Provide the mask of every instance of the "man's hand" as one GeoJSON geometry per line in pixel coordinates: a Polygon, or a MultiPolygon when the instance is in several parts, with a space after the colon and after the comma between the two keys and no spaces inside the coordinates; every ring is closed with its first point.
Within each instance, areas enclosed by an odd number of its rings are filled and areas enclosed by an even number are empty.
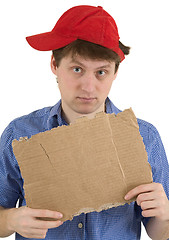
{"type": "Polygon", "coordinates": [[[24,237],[29,238],[34,238],[41,239],[45,238],[47,231],[51,228],[55,228],[61,225],[63,222],[56,220],[63,217],[61,213],[47,210],[32,209],[27,207],[21,207],[19,208],[13,208],[8,216],[8,226],[9,230],[13,231],[18,233],[24,237]],[[38,218],[47,218],[53,218],[53,221],[45,221],[37,219],[38,218]]]}
{"type": "Polygon", "coordinates": [[[133,189],[126,194],[125,199],[126,200],[128,200],[134,197],[138,197],[136,199],[137,204],[140,206],[143,211],[142,210],[142,215],[145,217],[155,217],[159,220],[161,221],[165,221],[169,220],[169,201],[166,195],[162,185],[159,183],[153,183],[149,184],[141,185],[133,189]]]}

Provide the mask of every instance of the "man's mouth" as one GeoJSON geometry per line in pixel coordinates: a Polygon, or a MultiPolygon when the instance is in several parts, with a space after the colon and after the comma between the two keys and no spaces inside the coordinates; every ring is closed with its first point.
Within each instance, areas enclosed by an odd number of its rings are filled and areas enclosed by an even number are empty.
{"type": "Polygon", "coordinates": [[[88,103],[92,102],[97,98],[93,97],[78,97],[76,98],[82,102],[84,102],[88,103]]]}

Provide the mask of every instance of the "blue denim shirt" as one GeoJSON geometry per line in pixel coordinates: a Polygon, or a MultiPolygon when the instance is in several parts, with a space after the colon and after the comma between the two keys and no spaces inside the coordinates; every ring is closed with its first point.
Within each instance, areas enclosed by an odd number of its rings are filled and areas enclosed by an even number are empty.
{"type": "MultiPolygon", "coordinates": [[[[0,205],[6,208],[14,208],[19,198],[19,206],[27,205],[26,204],[24,196],[23,181],[17,161],[14,156],[11,143],[13,139],[18,139],[25,136],[29,138],[33,135],[53,128],[59,126],[67,124],[61,114],[61,100],[54,106],[41,109],[16,119],[9,124],[2,134],[0,141],[0,205]]],[[[73,220],[64,222],[60,227],[53,229],[49,229],[45,239],[50,240],[58,239],[59,240],[83,240],[87,239],[92,240],[133,240],[140,239],[141,229],[141,221],[146,226],[149,219],[141,216],[141,208],[134,202],[129,205],[128,204],[99,212],[94,212],[81,215],[73,218],[73,220]]],[[[149,123],[142,120],[138,119],[140,133],[143,139],[148,156],[148,160],[151,165],[153,174],[153,181],[158,182],[162,184],[169,199],[169,167],[164,148],[158,132],[154,126],[149,123]]],[[[114,113],[116,114],[121,111],[107,98],[106,101],[106,113],[114,113]]],[[[25,238],[16,233],[16,240],[22,240],[27,238],[25,238]]]]}

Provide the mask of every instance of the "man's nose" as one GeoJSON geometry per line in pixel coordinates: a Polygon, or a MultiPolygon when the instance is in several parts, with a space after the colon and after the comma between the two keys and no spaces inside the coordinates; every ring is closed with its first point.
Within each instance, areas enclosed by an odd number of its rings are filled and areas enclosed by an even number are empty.
{"type": "Polygon", "coordinates": [[[81,82],[81,88],[82,90],[90,93],[94,91],[95,87],[95,80],[96,82],[95,75],[93,74],[84,74],[86,75],[82,77],[81,82]]]}

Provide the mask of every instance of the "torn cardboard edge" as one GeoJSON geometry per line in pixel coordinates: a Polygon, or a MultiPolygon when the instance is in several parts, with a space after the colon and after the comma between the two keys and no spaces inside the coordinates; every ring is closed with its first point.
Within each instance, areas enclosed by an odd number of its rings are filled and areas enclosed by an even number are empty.
{"type": "MultiPolygon", "coordinates": [[[[83,213],[86,214],[92,212],[101,212],[101,211],[110,209],[114,207],[122,206],[126,204],[131,204],[134,200],[135,202],[136,198],[133,198],[133,199],[126,201],[126,199],[124,203],[113,203],[115,204],[109,203],[105,204],[101,206],[97,209],[93,208],[83,208],[71,215],[69,220],[72,221],[74,217],[78,216],[83,213]]],[[[53,219],[51,218],[39,218],[37,219],[49,221],[53,221],[53,219]]],[[[62,220],[63,222],[63,219],[59,219],[62,220]]]]}
{"type": "Polygon", "coordinates": [[[131,115],[130,122],[131,120],[131,125],[132,125],[137,128],[139,128],[136,117],[135,118],[133,121],[133,116],[135,116],[134,112],[133,112],[132,108],[128,108],[130,109],[125,109],[125,110],[118,113],[117,114],[113,113],[108,113],[102,112],[96,113],[94,117],[93,118],[89,118],[86,116],[84,116],[77,118],[75,122],[68,125],[64,125],[56,127],[56,128],[52,128],[51,130],[47,130],[44,132],[40,132],[31,136],[30,139],[28,136],[20,137],[19,140],[15,139],[14,139],[12,143],[12,147],[15,147],[15,143],[19,142],[18,141],[22,142],[23,141],[29,141],[33,136],[33,138],[37,135],[41,136],[39,135],[43,134],[42,135],[47,132],[53,131],[57,128],[67,128],[71,127],[73,125],[80,123],[84,121],[93,121],[91,120],[96,119],[107,115],[111,115],[117,118],[121,117],[120,118],[125,122],[125,120],[129,120],[128,116],[131,115]],[[126,112],[127,114],[127,119],[126,116],[126,112]]]}
{"type": "Polygon", "coordinates": [[[95,211],[98,212],[129,203],[135,200],[127,201],[123,199],[127,192],[138,185],[152,182],[152,177],[151,168],[147,160],[147,154],[139,130],[137,120],[131,108],[117,114],[98,113],[92,120],[85,117],[80,118],[74,123],[67,126],[57,127],[45,132],[38,133],[30,138],[24,137],[18,141],[14,140],[12,144],[15,155],[20,167],[22,176],[24,180],[25,197],[28,206],[32,208],[42,208],[62,212],[64,216],[62,221],[72,220],[74,216],[95,211]]]}
{"type": "Polygon", "coordinates": [[[73,217],[78,216],[83,213],[87,214],[85,213],[96,212],[100,212],[104,210],[107,210],[113,207],[116,207],[124,205],[127,203],[129,204],[137,199],[135,198],[132,199],[128,201],[124,200],[126,201],[123,203],[113,203],[115,204],[111,203],[108,203],[101,206],[97,209],[93,208],[83,208],[81,209],[77,212],[73,214],[71,219],[70,220],[74,219],[73,218],[73,217]]]}

